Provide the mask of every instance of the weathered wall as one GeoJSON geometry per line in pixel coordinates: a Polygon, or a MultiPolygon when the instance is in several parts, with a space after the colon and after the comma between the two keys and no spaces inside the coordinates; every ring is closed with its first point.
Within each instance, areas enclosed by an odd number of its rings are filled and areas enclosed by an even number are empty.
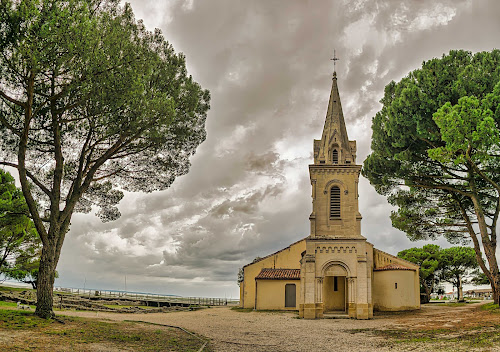
{"type": "Polygon", "coordinates": [[[257,310],[298,310],[300,291],[300,280],[257,280],[257,310]],[[285,307],[285,284],[294,284],[296,288],[296,303],[295,307],[285,307]]]}
{"type": "MultiPolygon", "coordinates": [[[[246,308],[255,308],[255,278],[263,268],[300,269],[300,265],[301,253],[306,249],[305,239],[295,242],[295,243],[284,249],[266,257],[257,262],[244,267],[244,280],[240,285],[240,306],[246,308]]],[[[297,292],[297,297],[299,297],[299,289],[297,292]]],[[[297,280],[297,286],[300,286],[297,280]]],[[[284,306],[284,297],[283,299],[283,308],[284,306]]],[[[272,308],[264,308],[268,310],[272,308]]]]}
{"type": "Polygon", "coordinates": [[[418,275],[418,271],[404,270],[384,270],[374,272],[373,283],[373,302],[375,310],[384,311],[390,311],[411,310],[420,309],[418,275]]]}
{"type": "Polygon", "coordinates": [[[309,165],[310,176],[312,188],[313,207],[313,211],[310,218],[311,224],[311,237],[348,238],[361,238],[361,215],[358,209],[358,191],[359,173],[362,167],[358,165],[309,165]],[[330,218],[330,190],[333,186],[340,187],[340,206],[341,214],[340,218],[330,218]]]}

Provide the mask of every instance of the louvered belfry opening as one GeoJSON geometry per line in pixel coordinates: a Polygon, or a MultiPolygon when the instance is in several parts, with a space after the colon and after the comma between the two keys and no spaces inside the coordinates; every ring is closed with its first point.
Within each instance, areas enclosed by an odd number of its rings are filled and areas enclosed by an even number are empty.
{"type": "Polygon", "coordinates": [[[337,218],[337,219],[341,217],[340,206],[340,188],[336,186],[333,186],[330,191],[330,218],[337,218]]]}
{"type": "Polygon", "coordinates": [[[338,153],[337,149],[334,149],[332,153],[332,158],[333,164],[338,164],[338,153]]]}

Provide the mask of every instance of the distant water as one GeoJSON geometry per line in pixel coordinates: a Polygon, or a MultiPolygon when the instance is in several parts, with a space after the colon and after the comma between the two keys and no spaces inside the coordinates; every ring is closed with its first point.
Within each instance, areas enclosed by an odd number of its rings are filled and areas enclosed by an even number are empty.
{"type": "Polygon", "coordinates": [[[32,287],[32,285],[31,284],[27,284],[18,282],[10,281],[5,281],[0,283],[3,286],[11,287],[16,288],[27,288],[31,289],[32,287]]]}
{"type": "MultiPolygon", "coordinates": [[[[95,288],[79,288],[69,287],[65,289],[69,289],[73,292],[80,290],[86,292],[98,291],[112,293],[118,293],[123,294],[125,293],[130,294],[134,294],[146,296],[146,295],[151,296],[156,295],[165,297],[180,298],[190,298],[187,296],[185,297],[177,295],[171,294],[163,294],[143,292],[133,291],[114,290],[110,290],[95,288]]],[[[7,281],[7,280],[3,282],[0,281],[0,286],[4,286],[16,288],[23,288],[32,289],[32,285],[13,281],[7,281]]],[[[223,298],[205,297],[190,297],[193,298],[202,298],[211,299],[209,298],[217,299],[221,299],[223,298]]],[[[237,299],[228,298],[224,298],[225,300],[232,301],[236,301],[237,299]]],[[[64,289],[64,288],[57,285],[53,286],[58,289],[64,289]]]]}

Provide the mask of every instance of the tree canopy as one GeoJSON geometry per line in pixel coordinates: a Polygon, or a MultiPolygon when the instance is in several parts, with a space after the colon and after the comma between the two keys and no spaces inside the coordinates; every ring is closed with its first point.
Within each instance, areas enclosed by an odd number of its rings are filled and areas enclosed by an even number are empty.
{"type": "Polygon", "coordinates": [[[421,68],[411,72],[399,82],[392,82],[387,85],[381,102],[383,106],[373,119],[372,152],[364,162],[363,175],[367,177],[379,193],[387,196],[390,203],[399,208],[391,214],[393,226],[405,232],[411,240],[432,239],[443,236],[453,243],[472,241],[478,263],[491,283],[496,304],[500,294],[500,274],[496,255],[498,218],[500,210],[500,50],[475,53],[459,50],[423,63],[421,68]],[[484,251],[486,262],[481,256],[484,251]]]}
{"type": "Polygon", "coordinates": [[[438,272],[441,268],[440,261],[440,254],[441,248],[437,245],[429,244],[419,248],[416,247],[400,251],[397,256],[420,266],[419,277],[421,289],[426,295],[428,300],[430,300],[430,296],[439,281],[439,276],[438,272]]]}
{"type": "Polygon", "coordinates": [[[458,301],[463,301],[463,294],[462,285],[470,282],[467,279],[472,279],[475,269],[479,267],[476,258],[474,248],[457,246],[441,250],[439,254],[439,258],[441,269],[440,276],[441,280],[450,283],[457,288],[458,301]]]}
{"type": "Polygon", "coordinates": [[[480,279],[482,277],[477,273],[478,264],[474,249],[469,247],[458,246],[442,249],[437,245],[429,244],[421,248],[415,247],[398,252],[398,257],[419,265],[421,270],[419,272],[421,289],[427,296],[429,301],[431,293],[435,291],[436,286],[441,282],[447,282],[452,284],[457,290],[459,300],[463,299],[462,285],[467,283],[480,284],[486,283],[480,279]]]}
{"type": "Polygon", "coordinates": [[[0,168],[0,273],[7,277],[12,277],[16,262],[20,260],[32,260],[41,248],[41,243],[34,226],[32,222],[28,216],[29,214],[25,200],[21,190],[16,187],[14,179],[10,174],[0,168]]]}
{"type": "Polygon", "coordinates": [[[103,221],[115,220],[120,215],[116,206],[123,196],[123,191],[152,191],[165,189],[179,176],[188,172],[189,158],[205,138],[205,120],[210,98],[209,92],[203,89],[187,74],[184,55],[176,54],[159,30],[147,31],[142,21],[136,21],[129,5],[120,6],[120,0],[0,0],[0,70],[0,164],[17,167],[22,188],[30,213],[43,244],[38,285],[37,314],[44,317],[52,316],[52,287],[62,245],[74,212],[90,212],[94,207],[103,221]]]}

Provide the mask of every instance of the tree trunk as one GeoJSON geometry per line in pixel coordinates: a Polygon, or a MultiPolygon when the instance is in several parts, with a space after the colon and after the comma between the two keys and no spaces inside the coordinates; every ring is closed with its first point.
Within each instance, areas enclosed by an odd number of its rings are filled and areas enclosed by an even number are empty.
{"type": "Polygon", "coordinates": [[[421,283],[421,284],[424,289],[425,293],[427,297],[427,301],[430,302],[432,290],[433,289],[429,288],[425,282],[426,281],[422,282],[421,283]]]}
{"type": "Polygon", "coordinates": [[[54,246],[43,246],[37,282],[37,304],[35,313],[40,317],[46,319],[52,318],[54,316],[53,309],[53,288],[55,277],[55,268],[57,263],[55,263],[54,246]]]}
{"type": "Polygon", "coordinates": [[[478,223],[484,252],[489,265],[489,271],[485,272],[491,283],[494,303],[498,305],[499,304],[500,288],[500,272],[496,255],[497,244],[496,239],[496,228],[491,228],[488,234],[488,226],[485,220],[484,212],[479,202],[477,197],[471,197],[473,202],[478,223]]]}
{"type": "Polygon", "coordinates": [[[500,274],[496,257],[496,245],[494,246],[490,244],[489,246],[485,246],[483,242],[484,249],[490,268],[490,275],[487,275],[490,280],[492,291],[494,303],[498,305],[499,304],[500,288],[500,274]]]}
{"type": "Polygon", "coordinates": [[[465,301],[463,295],[463,290],[461,277],[459,277],[458,280],[457,291],[458,289],[458,302],[463,302],[465,301]]]}
{"type": "Polygon", "coordinates": [[[492,278],[495,279],[491,281],[492,292],[493,296],[493,300],[495,304],[500,306],[500,274],[497,275],[492,278]]]}

